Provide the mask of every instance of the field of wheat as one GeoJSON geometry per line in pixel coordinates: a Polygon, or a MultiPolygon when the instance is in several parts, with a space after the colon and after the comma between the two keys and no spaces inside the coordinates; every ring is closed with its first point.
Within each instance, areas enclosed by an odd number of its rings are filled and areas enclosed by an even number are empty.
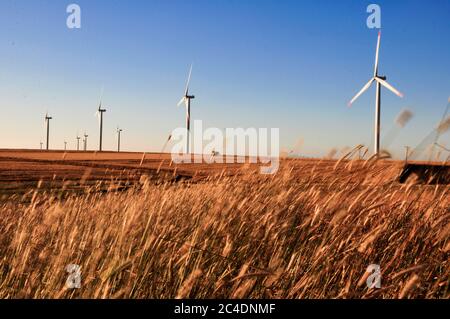
{"type": "Polygon", "coordinates": [[[277,174],[263,177],[244,165],[233,177],[220,173],[197,182],[169,182],[155,183],[142,175],[140,185],[124,192],[88,192],[62,198],[57,192],[35,192],[25,200],[17,199],[0,202],[0,298],[449,298],[450,278],[449,256],[450,252],[450,187],[445,185],[425,186],[412,183],[401,185],[394,181],[399,165],[382,161],[348,161],[311,164],[285,160],[277,174]],[[81,285],[79,289],[69,289],[66,284],[69,264],[79,265],[81,269],[81,285]],[[379,264],[381,269],[381,287],[369,289],[366,284],[369,273],[365,271],[370,264],[379,264]]]}

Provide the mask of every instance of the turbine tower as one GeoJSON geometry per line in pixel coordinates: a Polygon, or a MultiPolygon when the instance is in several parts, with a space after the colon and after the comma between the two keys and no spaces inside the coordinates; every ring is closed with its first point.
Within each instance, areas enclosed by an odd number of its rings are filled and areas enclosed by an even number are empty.
{"type": "Polygon", "coordinates": [[[376,82],[376,89],[375,112],[375,124],[374,137],[375,141],[374,146],[374,151],[376,155],[379,155],[380,149],[380,136],[381,114],[381,86],[383,86],[398,96],[403,98],[403,94],[397,90],[386,81],[386,76],[379,76],[378,71],[379,53],[381,38],[381,30],[378,35],[378,40],[376,50],[374,73],[373,77],[369,81],[356,95],[349,103],[349,108],[353,103],[353,102],[359,98],[365,91],[369,89],[373,82],[376,82]]]}
{"type": "Polygon", "coordinates": [[[118,127],[117,126],[118,141],[118,152],[120,152],[121,138],[121,132],[123,132],[123,130],[118,127]]]}
{"type": "Polygon", "coordinates": [[[64,151],[68,150],[67,149],[67,141],[64,141],[64,151]]]}
{"type": "Polygon", "coordinates": [[[84,136],[84,141],[83,139],[84,145],[84,151],[87,151],[87,144],[88,136],[85,131],[84,136]]]}
{"type": "Polygon", "coordinates": [[[76,136],[77,142],[77,151],[81,150],[80,149],[80,140],[81,138],[78,134],[77,132],[77,138],[76,136]]]}
{"type": "Polygon", "coordinates": [[[47,132],[46,136],[47,136],[46,145],[46,149],[48,152],[49,148],[49,142],[50,126],[50,120],[52,120],[52,116],[51,118],[48,114],[48,112],[45,117],[46,128],[47,132]]]}
{"type": "Polygon", "coordinates": [[[178,106],[180,106],[184,103],[186,107],[186,119],[187,139],[186,154],[190,154],[189,146],[190,148],[190,120],[191,100],[196,98],[195,97],[194,95],[189,95],[189,87],[191,78],[192,70],[192,65],[191,65],[189,73],[186,87],[184,96],[182,98],[178,104],[178,106]]]}

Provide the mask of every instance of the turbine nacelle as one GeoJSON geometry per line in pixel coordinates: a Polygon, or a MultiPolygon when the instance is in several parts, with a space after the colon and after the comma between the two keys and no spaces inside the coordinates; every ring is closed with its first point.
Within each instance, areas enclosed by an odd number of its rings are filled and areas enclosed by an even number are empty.
{"type": "Polygon", "coordinates": [[[181,106],[184,103],[186,107],[187,108],[189,104],[189,102],[191,99],[195,99],[195,96],[191,95],[187,95],[183,96],[177,105],[177,106],[181,106]]]}
{"type": "Polygon", "coordinates": [[[107,111],[106,109],[102,109],[101,106],[101,104],[95,114],[95,116],[99,117],[100,115],[101,114],[106,112],[107,111]]]}

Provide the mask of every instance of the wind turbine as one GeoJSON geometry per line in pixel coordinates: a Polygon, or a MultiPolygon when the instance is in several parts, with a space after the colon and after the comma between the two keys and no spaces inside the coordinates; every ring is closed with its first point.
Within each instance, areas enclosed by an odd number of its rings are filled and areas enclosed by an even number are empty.
{"type": "Polygon", "coordinates": [[[84,141],[83,139],[84,145],[84,151],[87,151],[87,144],[88,136],[85,131],[84,136],[84,141]]]}
{"type": "Polygon", "coordinates": [[[178,104],[178,106],[180,106],[184,103],[186,107],[186,121],[187,137],[187,141],[186,154],[189,154],[190,138],[190,117],[191,99],[195,99],[195,96],[191,95],[189,95],[189,87],[191,78],[192,70],[192,65],[191,65],[189,73],[187,82],[184,96],[183,96],[178,104]]]}
{"type": "Polygon", "coordinates": [[[101,153],[102,149],[102,145],[103,129],[103,113],[107,112],[106,111],[106,109],[102,109],[102,103],[103,93],[103,89],[102,91],[100,101],[98,109],[96,113],[96,115],[99,119],[100,131],[99,150],[101,153]]]}
{"type": "Polygon", "coordinates": [[[117,126],[118,141],[118,152],[120,152],[121,134],[122,131],[123,133],[123,130],[118,127],[117,126]]]}
{"type": "Polygon", "coordinates": [[[80,141],[81,138],[78,134],[77,132],[77,138],[76,136],[77,142],[77,151],[79,151],[80,141]]]}
{"type": "Polygon", "coordinates": [[[45,120],[46,125],[47,129],[47,133],[46,148],[47,152],[49,149],[49,141],[50,125],[50,120],[52,120],[52,117],[49,116],[48,113],[46,113],[45,120]]]}
{"type": "Polygon", "coordinates": [[[361,96],[365,91],[369,89],[373,82],[376,82],[376,91],[375,114],[375,136],[374,151],[377,156],[380,150],[380,133],[381,111],[381,86],[383,86],[398,96],[402,98],[403,94],[401,93],[387,82],[386,81],[386,76],[379,76],[378,71],[379,53],[381,37],[381,30],[378,35],[378,39],[376,51],[375,65],[374,70],[374,75],[369,81],[355,96],[349,103],[349,108],[353,103],[353,102],[361,96]]]}

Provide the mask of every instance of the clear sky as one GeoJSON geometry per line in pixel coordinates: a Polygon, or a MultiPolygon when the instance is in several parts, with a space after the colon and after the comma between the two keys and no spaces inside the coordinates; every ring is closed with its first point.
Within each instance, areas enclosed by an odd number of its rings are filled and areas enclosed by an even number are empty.
{"type": "MultiPolygon", "coordinates": [[[[366,27],[366,8],[371,3],[380,4],[382,11],[382,36],[379,73],[387,75],[389,82],[405,94],[403,100],[384,89],[382,93],[382,133],[390,130],[397,114],[406,106],[416,114],[412,121],[401,131],[390,149],[397,154],[403,154],[403,145],[415,146],[427,135],[441,118],[450,95],[450,0],[423,1],[401,0],[392,1],[320,0],[309,1],[229,0],[74,0],[82,9],[82,29],[68,30],[66,7],[72,2],[60,0],[1,0],[0,8],[0,148],[38,148],[40,141],[45,141],[44,116],[47,110],[53,116],[51,148],[62,148],[65,139],[73,149],[77,132],[90,134],[90,147],[98,146],[98,122],[94,115],[103,86],[104,104],[108,110],[105,116],[105,148],[114,149],[116,144],[115,128],[119,124],[123,129],[123,149],[135,151],[159,151],[173,128],[184,126],[185,109],[175,106],[182,96],[190,62],[194,63],[191,91],[197,96],[192,105],[192,119],[203,119],[205,127],[280,127],[281,147],[292,148],[299,138],[304,138],[303,155],[324,155],[332,148],[372,144],[375,90],[371,89],[349,109],[346,104],[372,76],[377,32],[366,27]]],[[[443,144],[450,145],[448,133],[440,139],[443,144]]]]}

